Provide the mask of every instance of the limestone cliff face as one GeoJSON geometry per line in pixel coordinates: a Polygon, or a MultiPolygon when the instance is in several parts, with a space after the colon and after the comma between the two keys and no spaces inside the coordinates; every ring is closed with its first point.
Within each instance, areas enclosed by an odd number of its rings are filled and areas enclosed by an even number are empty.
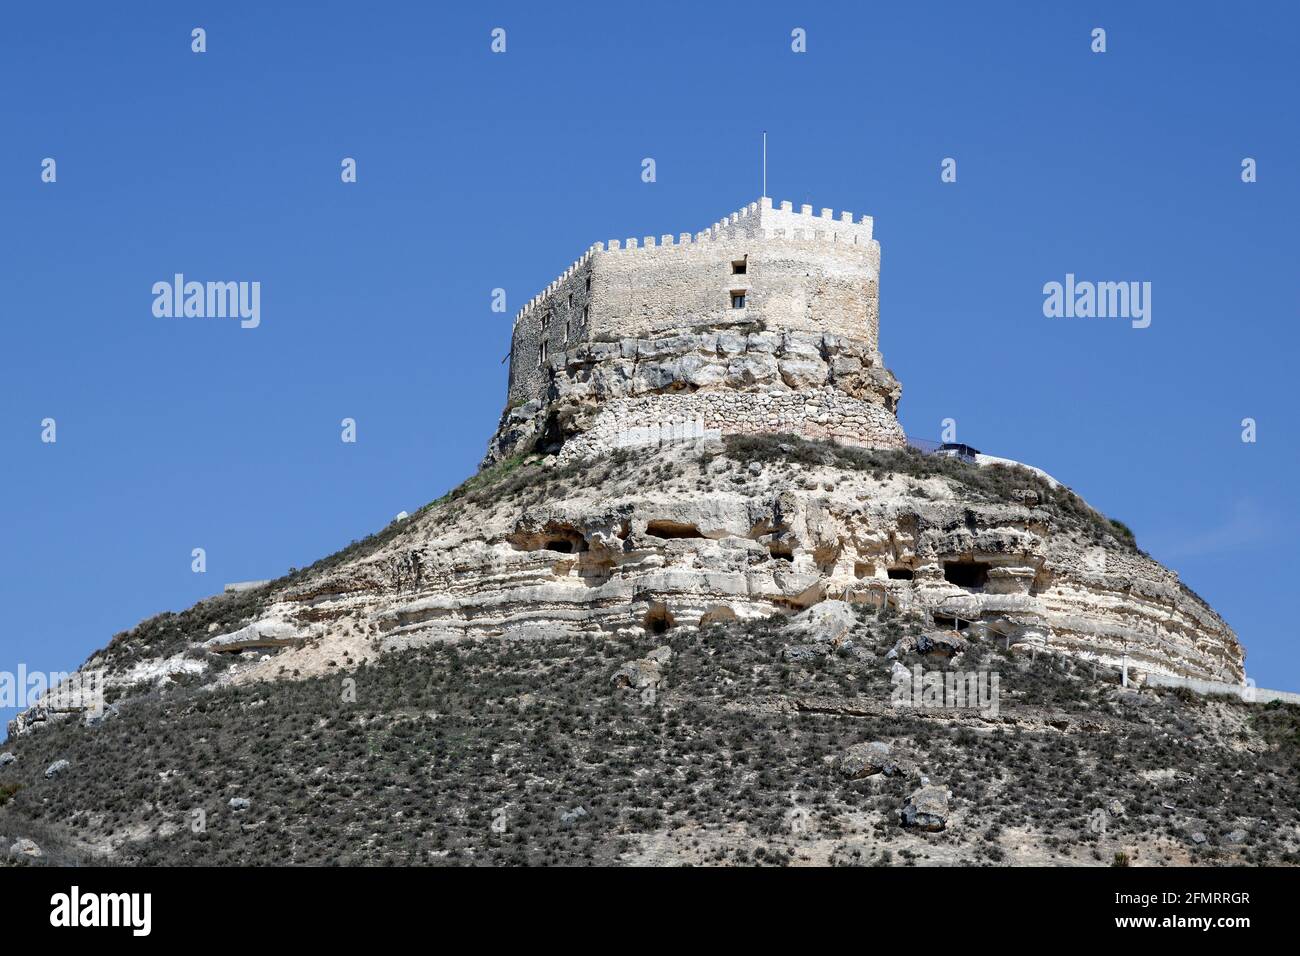
{"type": "Polygon", "coordinates": [[[332,558],[250,595],[220,597],[174,619],[165,643],[153,621],[123,635],[86,665],[105,669],[113,697],[145,692],[178,679],[218,684],[322,675],[398,648],[461,638],[501,640],[578,632],[638,636],[722,621],[793,613],[829,598],[895,609],[922,622],[977,629],[1014,649],[1065,653],[1144,671],[1235,682],[1243,678],[1243,653],[1228,625],[1169,571],[1118,538],[1120,531],[1070,493],[1018,468],[986,468],[905,451],[866,452],[796,439],[735,439],[671,443],[652,455],[629,449],[565,467],[552,458],[491,468],[451,496],[393,525],[350,557],[332,558]],[[222,602],[250,601],[236,617],[221,612],[222,602]]]}
{"type": "Polygon", "coordinates": [[[820,466],[782,456],[766,461],[711,455],[688,445],[667,448],[643,468],[630,468],[630,455],[582,469],[563,492],[516,508],[505,502],[470,507],[449,524],[440,516],[422,516],[391,550],[283,594],[272,611],[292,621],[350,621],[350,628],[388,645],[458,636],[503,637],[566,631],[662,630],[705,622],[792,612],[829,598],[893,607],[940,622],[981,623],[1023,646],[1062,651],[1166,673],[1234,681],[1243,677],[1242,652],[1226,624],[1168,570],[1107,532],[1103,518],[1089,523],[1061,507],[1079,500],[1018,470],[1005,469],[1016,502],[992,500],[986,492],[944,475],[846,469],[833,458],[820,466]]]}
{"type": "Polygon", "coordinates": [[[700,422],[700,431],[727,434],[789,433],[881,448],[903,447],[906,440],[895,416],[902,386],[879,362],[879,354],[863,340],[830,334],[760,331],[724,327],[647,338],[581,343],[555,363],[547,396],[505,410],[484,462],[490,465],[522,450],[552,450],[566,463],[632,444],[649,443],[647,429],[670,430],[685,423],[700,422]]]}

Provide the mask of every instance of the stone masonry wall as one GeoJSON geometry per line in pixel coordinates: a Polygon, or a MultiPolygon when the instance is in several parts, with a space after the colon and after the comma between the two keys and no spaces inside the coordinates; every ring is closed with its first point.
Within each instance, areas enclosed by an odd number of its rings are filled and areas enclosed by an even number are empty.
{"type": "Polygon", "coordinates": [[[571,441],[565,457],[609,448],[612,435],[680,413],[690,420],[703,416],[707,428],[723,431],[784,431],[890,448],[904,441],[895,417],[899,388],[878,351],[879,246],[872,237],[871,218],[800,208],[763,198],[701,232],[597,243],[518,313],[512,337],[509,402],[486,459],[491,462],[539,438],[554,450],[571,441]],[[615,402],[602,409],[593,407],[610,399],[674,394],[675,402],[615,402]]]}
{"type": "Polygon", "coordinates": [[[721,434],[792,433],[811,438],[833,439],[848,443],[862,443],[865,437],[875,447],[902,447],[895,417],[882,406],[854,399],[825,386],[800,393],[764,393],[755,395],[726,390],[700,392],[692,394],[670,394],[613,400],[602,406],[592,425],[562,446],[561,461],[588,457],[620,446],[619,433],[633,428],[701,421],[706,432],[715,431],[721,434]]]}

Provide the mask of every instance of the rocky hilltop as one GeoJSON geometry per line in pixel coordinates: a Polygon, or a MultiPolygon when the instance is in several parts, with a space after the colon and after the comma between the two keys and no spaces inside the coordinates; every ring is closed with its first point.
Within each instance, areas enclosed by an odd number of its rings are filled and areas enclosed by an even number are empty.
{"type": "MultiPolygon", "coordinates": [[[[337,555],[257,590],[220,596],[125,631],[88,663],[108,671],[110,708],[97,721],[30,712],[9,741],[0,775],[0,832],[16,861],[157,863],[718,864],[1056,863],[1086,865],[1299,861],[1298,708],[1121,687],[1118,669],[1068,650],[1071,631],[1039,625],[1008,636],[965,619],[936,623],[889,600],[903,586],[951,590],[933,559],[956,536],[1043,557],[1052,579],[1039,593],[1055,614],[1124,586],[1083,560],[1090,548],[1149,574],[1143,603],[1191,628],[1204,607],[1066,492],[1029,477],[906,452],[870,452],[779,437],[737,439],[650,459],[625,451],[579,467],[521,459],[488,470],[440,501],[337,555]],[[923,700],[909,688],[925,672],[984,680],[968,700],[923,700]],[[859,564],[913,561],[912,580],[869,575],[859,564]]],[[[1218,661],[1191,642],[1181,653],[1191,668],[1218,661]]]]}
{"type": "MultiPolygon", "coordinates": [[[[919,624],[996,634],[1008,649],[1069,653],[1117,667],[1126,659],[1136,680],[1146,670],[1233,681],[1243,675],[1240,648],[1222,620],[1170,572],[1137,550],[1126,530],[1091,510],[1071,492],[1020,468],[979,466],[919,452],[857,449],[787,436],[735,436],[663,447],[655,457],[629,450],[568,466],[526,455],[487,469],[453,493],[340,554],[253,591],[211,599],[180,615],[163,615],[117,637],[85,667],[102,672],[111,697],[147,691],[161,681],[242,682],[313,676],[393,650],[453,639],[602,634],[627,637],[795,612],[829,599],[896,611],[919,624]]],[[[40,707],[15,721],[18,734],[47,715],[40,707]]]]}
{"type": "Polygon", "coordinates": [[[480,472],[451,493],[303,571],[142,622],[90,657],[82,671],[103,674],[108,710],[89,719],[53,697],[10,723],[11,757],[0,765],[0,829],[75,860],[246,862],[552,862],[867,861],[921,853],[923,834],[946,834],[934,860],[1095,862],[1138,851],[1159,861],[1215,858],[1225,849],[1290,860],[1297,845],[1267,822],[1296,817],[1293,713],[1115,687],[1123,672],[1241,683],[1245,655],[1229,626],[1200,598],[1137,547],[1130,532],[1036,469],[909,448],[895,416],[901,389],[878,351],[878,250],[869,221],[758,202],[695,236],[595,246],[515,319],[508,403],[480,472]],[[989,708],[922,701],[918,667],[1004,682],[989,708]],[[1285,813],[1262,795],[1243,802],[1234,781],[1250,758],[1291,796],[1285,813]],[[1113,828],[1081,855],[1080,816],[1103,801],[1113,828]],[[1023,791],[1044,802],[989,820],[990,802],[1023,791]],[[220,845],[185,824],[188,805],[222,822],[220,845]],[[917,682],[913,706],[897,707],[900,687],[917,682]],[[1195,801],[1172,796],[1199,779],[1195,801]]]}

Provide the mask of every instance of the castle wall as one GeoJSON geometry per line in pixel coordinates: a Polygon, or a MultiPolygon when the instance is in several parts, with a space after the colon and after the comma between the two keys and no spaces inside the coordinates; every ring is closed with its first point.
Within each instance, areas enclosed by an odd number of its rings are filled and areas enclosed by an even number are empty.
{"type": "Polygon", "coordinates": [[[574,344],[586,340],[605,341],[641,337],[675,329],[736,326],[828,333],[859,339],[872,351],[878,350],[878,286],[880,254],[868,216],[854,223],[850,212],[835,220],[829,208],[814,216],[810,205],[796,212],[788,201],[775,208],[766,197],[701,232],[598,242],[544,290],[525,305],[516,318],[512,337],[509,400],[514,404],[548,398],[549,370],[574,344]],[[745,308],[732,308],[731,293],[745,292],[745,308]],[[746,273],[734,274],[732,262],[746,261],[746,273]]]}
{"type": "Polygon", "coordinates": [[[844,245],[817,240],[762,235],[770,230],[737,230],[710,241],[606,251],[595,255],[596,283],[592,329],[594,338],[642,337],[673,330],[757,323],[768,330],[824,332],[856,338],[877,348],[879,252],[878,245],[844,245]],[[745,293],[745,308],[734,308],[731,299],[734,292],[745,293]],[[734,274],[732,263],[745,261],[745,274],[734,274]]]}
{"type": "Polygon", "coordinates": [[[587,338],[591,312],[593,308],[594,262],[589,252],[555,282],[516,321],[512,336],[508,400],[515,404],[534,399],[543,400],[547,397],[553,362],[562,362],[566,351],[587,338]],[[543,342],[547,345],[545,355],[541,352],[543,342]]]}
{"type": "Polygon", "coordinates": [[[887,448],[903,444],[895,414],[899,386],[884,366],[878,347],[879,244],[872,238],[872,220],[784,203],[775,208],[766,197],[699,232],[599,242],[521,309],[513,329],[508,406],[487,457],[494,461],[528,441],[566,445],[565,456],[610,448],[619,432],[664,421],[701,419],[720,432],[789,432],[887,448]]]}

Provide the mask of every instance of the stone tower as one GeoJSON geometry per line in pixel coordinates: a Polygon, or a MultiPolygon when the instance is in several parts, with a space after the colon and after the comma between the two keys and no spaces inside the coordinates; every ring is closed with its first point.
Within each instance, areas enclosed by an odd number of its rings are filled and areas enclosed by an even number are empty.
{"type": "Polygon", "coordinates": [[[507,408],[489,446],[488,463],[529,448],[558,453],[563,459],[592,455],[622,445],[715,433],[784,432],[872,447],[899,447],[906,442],[895,415],[901,389],[879,353],[879,249],[869,217],[782,204],[763,198],[700,232],[597,243],[518,313],[513,328],[507,408]]]}

